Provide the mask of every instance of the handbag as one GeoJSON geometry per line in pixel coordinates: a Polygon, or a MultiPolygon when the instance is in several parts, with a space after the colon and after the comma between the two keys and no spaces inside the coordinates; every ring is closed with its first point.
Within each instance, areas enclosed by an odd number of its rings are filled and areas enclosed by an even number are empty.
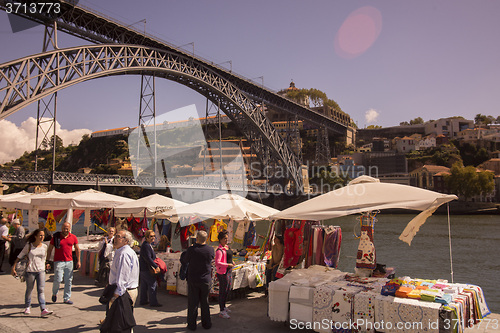
{"type": "Polygon", "coordinates": [[[29,257],[28,255],[31,250],[31,243],[29,243],[29,249],[28,254],[25,255],[22,259],[18,260],[17,264],[16,265],[16,271],[17,275],[20,279],[21,282],[25,282],[26,278],[27,268],[29,264],[29,257]]]}

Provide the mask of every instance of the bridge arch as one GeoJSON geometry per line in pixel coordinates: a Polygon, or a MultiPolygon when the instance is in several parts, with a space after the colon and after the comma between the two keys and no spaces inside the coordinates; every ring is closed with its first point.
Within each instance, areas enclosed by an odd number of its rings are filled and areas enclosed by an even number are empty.
{"type": "MultiPolygon", "coordinates": [[[[227,80],[206,66],[190,57],[178,53],[135,45],[124,45],[110,44],[75,47],[57,50],[30,56],[9,62],[0,65],[0,119],[4,119],[9,115],[38,100],[55,92],[84,81],[107,76],[134,74],[149,74],[168,79],[184,85],[207,97],[214,103],[220,105],[221,110],[235,123],[251,143],[255,151],[262,152],[268,148],[277,161],[284,167],[298,189],[302,188],[301,168],[299,160],[252,99],[227,80]]],[[[262,162],[269,163],[268,159],[262,162]]]]}

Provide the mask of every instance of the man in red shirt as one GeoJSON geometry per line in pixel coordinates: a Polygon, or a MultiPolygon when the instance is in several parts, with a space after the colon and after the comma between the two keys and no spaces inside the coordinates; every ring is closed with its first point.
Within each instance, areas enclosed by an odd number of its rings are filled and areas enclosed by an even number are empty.
{"type": "Polygon", "coordinates": [[[52,250],[55,249],[54,254],[54,279],[52,291],[52,302],[57,302],[57,293],[64,276],[64,292],[63,299],[64,303],[72,305],[74,303],[70,300],[71,294],[71,289],[73,274],[73,260],[72,251],[74,246],[76,254],[76,269],[80,268],[80,250],[78,244],[78,240],[75,235],[70,233],[71,225],[67,222],[62,225],[62,231],[54,234],[47,251],[47,261],[50,260],[52,250]]]}

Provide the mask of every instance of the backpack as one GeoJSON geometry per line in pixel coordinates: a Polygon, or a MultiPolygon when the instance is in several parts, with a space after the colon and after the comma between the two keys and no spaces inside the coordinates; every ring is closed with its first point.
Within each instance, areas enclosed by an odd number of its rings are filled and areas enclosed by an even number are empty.
{"type": "Polygon", "coordinates": [[[187,251],[183,251],[180,258],[181,264],[181,266],[179,270],[179,278],[182,280],[186,280],[187,278],[188,269],[189,263],[185,261],[185,257],[187,253],[187,251]]]}

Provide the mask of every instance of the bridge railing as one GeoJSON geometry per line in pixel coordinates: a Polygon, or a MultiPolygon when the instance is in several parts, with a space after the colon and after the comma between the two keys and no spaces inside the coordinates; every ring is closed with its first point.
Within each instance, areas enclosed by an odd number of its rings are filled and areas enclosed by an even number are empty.
{"type": "Polygon", "coordinates": [[[22,184],[45,185],[53,184],[56,185],[74,185],[97,186],[135,186],[147,188],[173,188],[221,190],[231,189],[231,191],[252,192],[264,192],[278,194],[283,193],[283,190],[261,185],[247,184],[240,181],[215,181],[197,180],[173,178],[158,178],[141,176],[137,177],[120,175],[96,174],[90,174],[55,171],[51,183],[51,172],[46,171],[0,170],[0,178],[4,184],[22,184]]]}

